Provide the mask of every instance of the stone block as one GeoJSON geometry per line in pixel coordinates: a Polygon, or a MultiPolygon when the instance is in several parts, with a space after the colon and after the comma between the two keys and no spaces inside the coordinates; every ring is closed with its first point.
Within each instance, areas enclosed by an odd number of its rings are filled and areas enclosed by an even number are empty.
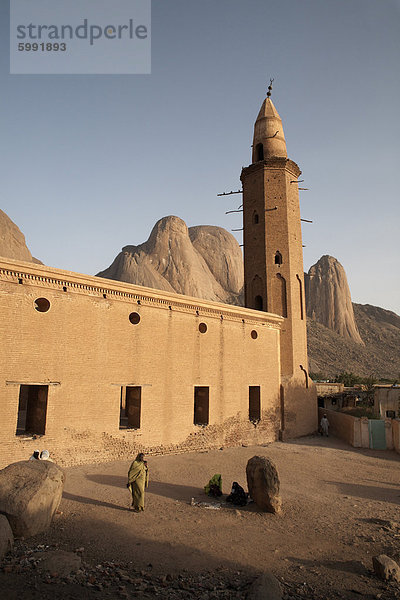
{"type": "Polygon", "coordinates": [[[60,503],[65,479],[64,471],[52,462],[36,460],[13,463],[0,471],[0,513],[6,515],[15,537],[20,538],[26,538],[46,530],[50,525],[52,518],[60,503]]]}
{"type": "Polygon", "coordinates": [[[261,456],[255,456],[248,461],[246,468],[247,483],[250,496],[261,510],[266,512],[277,513],[281,511],[280,483],[278,473],[275,465],[272,460],[261,456]]]}
{"type": "Polygon", "coordinates": [[[12,530],[10,525],[6,516],[0,514],[0,558],[1,558],[10,551],[11,551],[14,543],[14,538],[12,530]]]}

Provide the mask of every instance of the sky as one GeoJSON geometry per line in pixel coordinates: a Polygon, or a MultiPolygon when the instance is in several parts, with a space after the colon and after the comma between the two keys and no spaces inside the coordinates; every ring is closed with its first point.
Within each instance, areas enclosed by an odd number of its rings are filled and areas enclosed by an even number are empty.
{"type": "MultiPolygon", "coordinates": [[[[400,0],[152,0],[152,62],[151,75],[9,75],[9,2],[0,0],[0,206],[24,233],[31,253],[48,265],[91,275],[108,267],[123,246],[144,243],[157,220],[169,214],[181,217],[189,225],[217,225],[229,230],[241,227],[241,213],[224,214],[241,203],[240,195],[218,198],[217,193],[240,189],[240,169],[250,164],[253,127],[270,79],[274,78],[272,99],[282,119],[289,157],[300,166],[307,191],[300,192],[301,215],[314,223],[303,223],[304,267],[306,271],[325,253],[335,257],[345,267],[353,302],[379,306],[400,313],[399,244],[400,74],[400,0]]],[[[242,243],[240,231],[235,237],[242,243]]]]}

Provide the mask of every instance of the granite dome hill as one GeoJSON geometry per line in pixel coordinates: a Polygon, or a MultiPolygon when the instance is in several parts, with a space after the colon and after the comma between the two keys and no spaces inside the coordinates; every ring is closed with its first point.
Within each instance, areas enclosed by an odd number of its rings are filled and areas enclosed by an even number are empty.
{"type": "MultiPolygon", "coordinates": [[[[352,303],[350,292],[344,268],[335,258],[325,255],[305,275],[306,288],[309,370],[331,377],[342,371],[352,371],[359,375],[398,378],[400,369],[400,317],[392,312],[375,306],[352,303]]],[[[125,246],[107,269],[100,272],[97,276],[231,304],[243,305],[243,258],[241,249],[234,236],[221,227],[209,226],[187,227],[184,221],[177,217],[169,216],[157,221],[148,240],[142,244],[125,246]]],[[[26,244],[24,235],[8,216],[0,209],[0,256],[28,262],[41,262],[33,257],[26,244]]]]}

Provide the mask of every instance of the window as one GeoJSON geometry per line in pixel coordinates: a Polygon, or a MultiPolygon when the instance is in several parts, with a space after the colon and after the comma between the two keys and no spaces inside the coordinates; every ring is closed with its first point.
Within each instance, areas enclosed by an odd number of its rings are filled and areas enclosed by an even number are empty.
{"type": "Polygon", "coordinates": [[[256,162],[263,160],[264,160],[264,152],[263,145],[262,143],[258,143],[256,147],[256,162]]]}
{"type": "Polygon", "coordinates": [[[194,425],[208,425],[209,421],[209,387],[195,387],[194,392],[194,425]]]}
{"type": "Polygon", "coordinates": [[[298,274],[296,274],[296,277],[298,281],[299,287],[299,294],[300,310],[301,320],[304,320],[303,302],[302,283],[302,282],[298,274]]]}
{"type": "Polygon", "coordinates": [[[259,216],[257,212],[254,212],[253,215],[253,224],[258,224],[259,222],[259,216]]]}
{"type": "Polygon", "coordinates": [[[276,265],[282,265],[282,254],[278,251],[276,251],[275,257],[274,261],[276,265]]]}
{"type": "Polygon", "coordinates": [[[21,385],[19,393],[19,402],[16,435],[32,434],[41,435],[45,435],[47,409],[48,389],[48,385],[21,385]]]}
{"type": "Polygon", "coordinates": [[[276,276],[275,284],[276,288],[276,292],[275,297],[276,305],[275,312],[280,315],[286,318],[287,316],[287,305],[286,286],[286,282],[285,278],[278,273],[276,276]]]}
{"type": "Polygon", "coordinates": [[[255,297],[254,304],[254,309],[262,311],[263,309],[263,301],[262,296],[258,295],[255,297]]]}
{"type": "Polygon", "coordinates": [[[140,429],[141,425],[141,386],[123,386],[121,389],[120,414],[120,429],[140,429]]]}
{"type": "Polygon", "coordinates": [[[254,423],[259,423],[261,416],[260,393],[260,386],[249,386],[249,420],[254,423]]]}

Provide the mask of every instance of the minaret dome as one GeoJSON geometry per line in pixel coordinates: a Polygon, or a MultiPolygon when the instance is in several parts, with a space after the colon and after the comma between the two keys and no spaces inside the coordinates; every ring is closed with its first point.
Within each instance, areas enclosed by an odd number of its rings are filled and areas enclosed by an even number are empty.
{"type": "Polygon", "coordinates": [[[282,157],[287,158],[286,143],[281,119],[270,97],[267,96],[263,103],[254,126],[254,131],[252,161],[254,163],[268,158],[277,157],[282,157]]]}

